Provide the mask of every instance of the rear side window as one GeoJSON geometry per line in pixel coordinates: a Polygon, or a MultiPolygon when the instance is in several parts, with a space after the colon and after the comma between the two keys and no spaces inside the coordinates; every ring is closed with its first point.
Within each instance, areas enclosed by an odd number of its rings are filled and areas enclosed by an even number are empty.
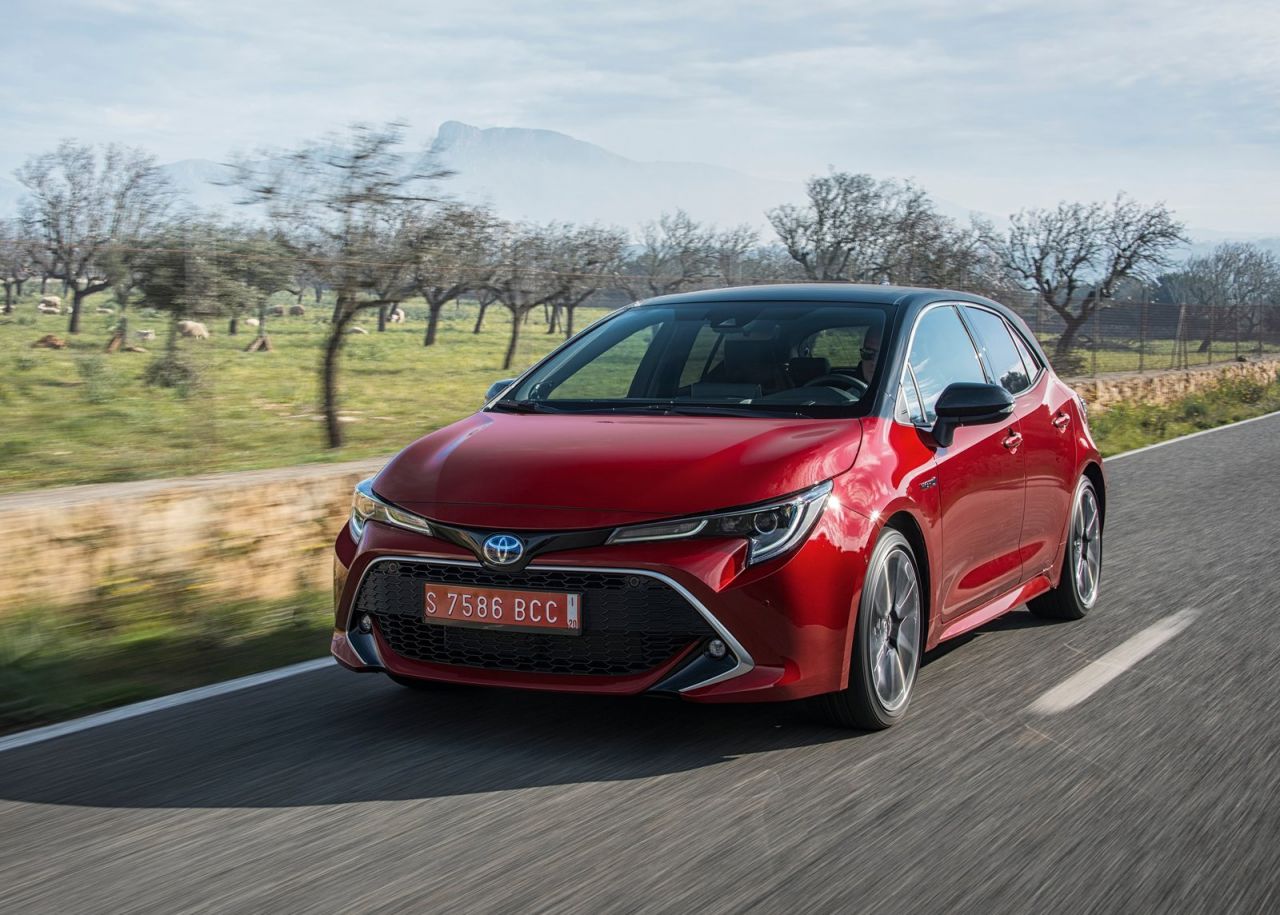
{"type": "Polygon", "coordinates": [[[925,423],[933,423],[936,419],[935,407],[939,397],[948,385],[958,382],[986,383],[986,378],[972,341],[955,308],[950,305],[931,309],[922,316],[917,324],[909,358],[910,372],[907,377],[914,376],[925,423]]]}
{"type": "Polygon", "coordinates": [[[1029,379],[1033,381],[1037,378],[1043,365],[1041,361],[1034,353],[1021,334],[1015,329],[1011,328],[1013,340],[1022,358],[1029,379]]]}
{"type": "Polygon", "coordinates": [[[1015,395],[1030,387],[1030,376],[1005,320],[1000,316],[984,309],[965,306],[965,312],[975,332],[986,362],[996,382],[1015,395]]]}

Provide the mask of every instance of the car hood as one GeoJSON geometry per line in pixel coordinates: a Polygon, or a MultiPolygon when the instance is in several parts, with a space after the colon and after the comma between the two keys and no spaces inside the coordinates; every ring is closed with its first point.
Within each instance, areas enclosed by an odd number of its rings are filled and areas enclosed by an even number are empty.
{"type": "Polygon", "coordinates": [[[523,530],[579,529],[611,526],[752,504],[798,491],[842,473],[853,465],[862,436],[858,419],[832,420],[722,417],[519,414],[481,412],[424,437],[397,455],[374,480],[374,490],[383,498],[430,519],[461,526],[523,530]]]}

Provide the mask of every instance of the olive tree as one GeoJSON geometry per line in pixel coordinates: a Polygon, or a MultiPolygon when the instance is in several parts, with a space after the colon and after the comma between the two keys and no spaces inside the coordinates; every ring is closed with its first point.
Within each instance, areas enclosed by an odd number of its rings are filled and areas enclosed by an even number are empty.
{"type": "Polygon", "coordinates": [[[1147,278],[1169,263],[1171,253],[1185,242],[1184,227],[1162,203],[1144,207],[1122,193],[1108,203],[1060,203],[1056,208],[1024,210],[1011,216],[1006,232],[988,230],[983,241],[1010,280],[1036,293],[1040,301],[1060,317],[1065,326],[1055,345],[1054,360],[1066,361],[1078,333],[1103,304],[1112,299],[1124,281],[1147,278]]]}
{"type": "Polygon", "coordinates": [[[301,236],[316,243],[305,252],[298,251],[336,293],[336,303],[321,356],[321,404],[329,448],[341,447],[344,439],[338,417],[339,392],[338,379],[339,361],[351,322],[363,311],[394,304],[400,296],[374,290],[383,274],[370,267],[401,260],[379,249],[382,228],[389,224],[405,224],[422,219],[427,208],[438,201],[437,182],[451,173],[435,165],[427,156],[408,156],[402,151],[405,125],[393,123],[382,126],[356,124],[345,133],[305,145],[289,153],[236,161],[233,182],[245,191],[244,202],[263,204],[282,241],[301,236]]]}
{"type": "Polygon", "coordinates": [[[45,270],[62,277],[73,298],[68,332],[79,333],[84,299],[109,287],[112,279],[105,256],[110,248],[141,248],[165,224],[175,203],[175,193],[151,155],[139,149],[111,145],[98,149],[66,139],[55,150],[30,157],[14,174],[26,190],[19,209],[23,231],[36,241],[45,270]]]}

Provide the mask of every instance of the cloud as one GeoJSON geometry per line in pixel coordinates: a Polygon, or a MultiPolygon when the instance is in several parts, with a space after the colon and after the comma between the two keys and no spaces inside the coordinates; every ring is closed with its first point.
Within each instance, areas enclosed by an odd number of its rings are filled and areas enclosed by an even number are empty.
{"type": "Polygon", "coordinates": [[[625,4],[524,4],[503,0],[424,4],[417,0],[371,0],[355,5],[327,0],[74,0],[56,5],[19,0],[7,20],[11,48],[57,48],[57,68],[11,60],[0,94],[0,115],[9,128],[0,166],[11,169],[21,157],[67,135],[148,145],[164,158],[221,157],[233,149],[295,142],[357,119],[408,118],[425,141],[435,123],[448,118],[562,130],[636,158],[703,160],[779,177],[800,177],[828,165],[916,177],[941,196],[993,211],[1126,188],[1201,214],[1212,223],[1230,218],[1260,229],[1280,203],[1280,191],[1257,179],[1280,164],[1280,66],[1280,7],[1271,0],[1148,0],[1144,2],[983,0],[958,5],[950,0],[787,0],[638,0],[625,4]]]}

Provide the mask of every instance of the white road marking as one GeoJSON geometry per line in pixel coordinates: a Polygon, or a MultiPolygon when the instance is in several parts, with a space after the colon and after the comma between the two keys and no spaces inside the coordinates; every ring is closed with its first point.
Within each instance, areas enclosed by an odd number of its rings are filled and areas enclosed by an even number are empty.
{"type": "Polygon", "coordinates": [[[337,664],[330,656],[295,664],[247,676],[128,705],[68,721],[0,737],[0,753],[6,751],[167,709],[235,692],[302,674],[327,668],[337,664]]]}
{"type": "MultiPolygon", "coordinates": [[[[207,686],[129,705],[73,720],[17,733],[0,739],[0,752],[41,742],[123,720],[229,693],[324,668],[335,662],[327,657],[267,671],[246,677],[207,686]]],[[[1104,463],[1141,453],[1156,448],[1280,415],[1280,410],[1264,415],[1201,431],[1105,458],[1104,463]]],[[[1055,691],[1051,690],[1037,702],[1042,701],[1055,691]]]]}
{"type": "Polygon", "coordinates": [[[1182,442],[1202,436],[1259,421],[1280,416],[1280,411],[1273,412],[1196,432],[1163,441],[1104,458],[1104,464],[1109,462],[1143,453],[1158,448],[1182,442]]]}
{"type": "Polygon", "coordinates": [[[1052,715],[1078,706],[1192,624],[1198,614],[1193,610],[1183,610],[1152,624],[1076,673],[1044,693],[1027,707],[1028,712],[1041,715],[1052,715]]]}

